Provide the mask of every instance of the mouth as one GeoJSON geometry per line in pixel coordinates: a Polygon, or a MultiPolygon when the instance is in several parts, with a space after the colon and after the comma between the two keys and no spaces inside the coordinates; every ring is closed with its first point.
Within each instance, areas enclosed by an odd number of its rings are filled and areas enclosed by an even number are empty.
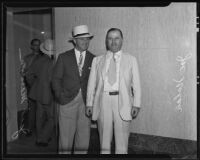
{"type": "Polygon", "coordinates": [[[111,47],[113,48],[117,48],[119,47],[115,45],[113,46],[111,47]]]}

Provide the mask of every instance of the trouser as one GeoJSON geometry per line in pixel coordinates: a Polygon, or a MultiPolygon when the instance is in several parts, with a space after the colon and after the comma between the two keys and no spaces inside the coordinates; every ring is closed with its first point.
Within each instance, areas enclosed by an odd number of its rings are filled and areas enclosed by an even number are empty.
{"type": "Polygon", "coordinates": [[[113,133],[113,129],[114,127],[115,147],[115,153],[118,154],[127,154],[128,150],[128,143],[129,133],[130,121],[123,121],[120,116],[118,108],[118,95],[109,95],[108,92],[103,92],[103,102],[101,108],[100,114],[97,121],[98,125],[98,129],[100,138],[100,142],[101,154],[110,154],[111,152],[111,144],[113,133]]]}
{"type": "Polygon", "coordinates": [[[51,103],[47,105],[42,104],[39,102],[37,102],[37,106],[36,119],[36,138],[38,142],[41,142],[48,143],[48,141],[51,137],[54,125],[54,108],[53,103],[51,103]]]}
{"type": "Polygon", "coordinates": [[[60,105],[59,112],[59,153],[62,154],[71,154],[72,152],[73,140],[74,142],[74,154],[86,154],[88,150],[89,145],[90,133],[90,129],[91,121],[85,114],[85,105],[82,96],[81,92],[79,92],[77,96],[69,103],[65,105],[60,105]]]}
{"type": "Polygon", "coordinates": [[[32,130],[32,131],[35,130],[36,122],[36,107],[37,109],[36,105],[36,101],[31,99],[32,98],[28,98],[28,125],[27,129],[32,130]]]}

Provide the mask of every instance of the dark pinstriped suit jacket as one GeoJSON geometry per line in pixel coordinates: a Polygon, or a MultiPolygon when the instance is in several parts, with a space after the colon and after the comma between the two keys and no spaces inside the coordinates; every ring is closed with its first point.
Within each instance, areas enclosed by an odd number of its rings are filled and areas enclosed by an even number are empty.
{"type": "Polygon", "coordinates": [[[90,72],[91,64],[94,57],[94,55],[88,51],[86,51],[86,54],[84,63],[83,67],[82,76],[80,77],[77,63],[74,48],[70,50],[65,52],[59,55],[54,69],[52,83],[52,87],[54,91],[58,103],[63,105],[68,103],[73,100],[78,93],[80,88],[81,88],[83,99],[86,104],[87,85],[90,72]]]}

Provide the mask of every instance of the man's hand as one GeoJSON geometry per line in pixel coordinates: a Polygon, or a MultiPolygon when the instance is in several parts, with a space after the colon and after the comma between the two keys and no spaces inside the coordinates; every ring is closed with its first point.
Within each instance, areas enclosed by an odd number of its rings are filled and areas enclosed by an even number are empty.
{"type": "Polygon", "coordinates": [[[136,118],[139,112],[140,108],[133,106],[132,105],[131,114],[131,115],[133,119],[136,118]]]}
{"type": "Polygon", "coordinates": [[[85,113],[86,111],[86,116],[91,117],[93,112],[93,108],[90,106],[86,106],[86,110],[85,113]]]}

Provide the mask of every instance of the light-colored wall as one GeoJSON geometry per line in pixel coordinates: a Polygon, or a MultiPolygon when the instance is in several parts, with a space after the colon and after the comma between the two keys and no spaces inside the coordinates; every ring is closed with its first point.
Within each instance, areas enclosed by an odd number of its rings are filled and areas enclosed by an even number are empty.
{"type": "Polygon", "coordinates": [[[137,119],[133,120],[131,128],[131,132],[168,137],[185,139],[196,140],[197,131],[196,114],[196,3],[173,3],[166,7],[81,7],[55,8],[55,35],[57,55],[61,52],[63,52],[72,48],[72,44],[68,42],[71,32],[72,27],[76,25],[87,24],[91,32],[95,35],[90,44],[89,48],[94,54],[99,55],[105,53],[105,35],[107,30],[112,27],[116,27],[121,29],[124,35],[123,51],[128,52],[137,58],[140,72],[142,92],[142,98],[141,111],[137,119]]]}
{"type": "Polygon", "coordinates": [[[16,74],[15,61],[14,48],[13,23],[13,16],[12,12],[7,12],[7,21],[6,40],[6,86],[5,84],[6,90],[6,126],[7,130],[6,131],[7,137],[7,141],[11,141],[12,139],[12,134],[18,129],[17,126],[17,109],[16,104],[17,100],[16,93],[16,74]]]}

